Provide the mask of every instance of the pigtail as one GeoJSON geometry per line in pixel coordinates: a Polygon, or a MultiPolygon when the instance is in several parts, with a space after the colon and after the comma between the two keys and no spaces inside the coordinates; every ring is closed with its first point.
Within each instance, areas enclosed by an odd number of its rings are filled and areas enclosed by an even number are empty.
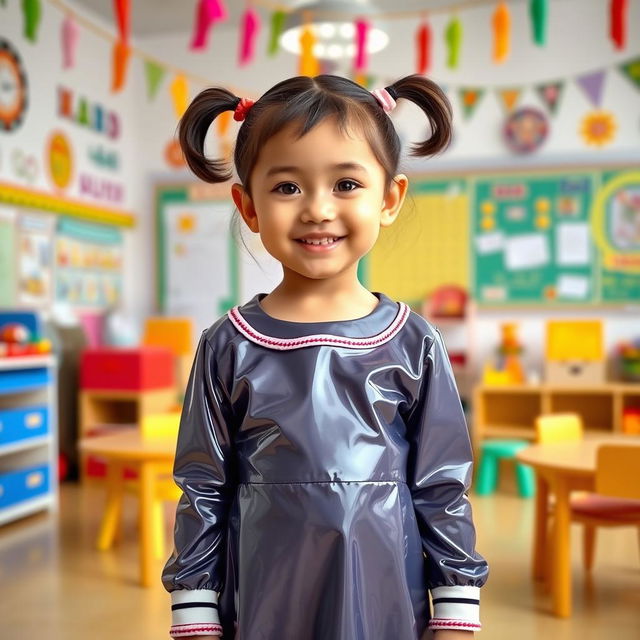
{"type": "Polygon", "coordinates": [[[183,115],[179,123],[179,140],[186,162],[196,176],[207,182],[215,183],[229,180],[232,175],[231,169],[223,159],[209,159],[204,152],[204,144],[209,127],[215,118],[225,111],[235,110],[240,100],[237,96],[225,89],[213,87],[204,90],[195,97],[183,115]]]}
{"type": "Polygon", "coordinates": [[[423,142],[414,144],[411,151],[412,156],[429,156],[434,155],[447,148],[451,140],[452,132],[452,108],[447,96],[437,84],[422,75],[415,74],[403,78],[392,84],[390,88],[397,98],[403,98],[409,100],[418,106],[425,114],[429,121],[431,129],[431,136],[423,142]]]}

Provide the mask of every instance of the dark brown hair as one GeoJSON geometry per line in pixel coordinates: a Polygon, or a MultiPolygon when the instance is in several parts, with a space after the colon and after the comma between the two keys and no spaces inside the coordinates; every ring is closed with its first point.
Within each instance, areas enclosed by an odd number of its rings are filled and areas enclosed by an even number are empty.
{"type": "MultiPolygon", "coordinates": [[[[260,150],[267,141],[287,126],[294,125],[300,138],[327,117],[335,117],[341,130],[357,127],[368,141],[374,154],[384,169],[389,184],[398,171],[400,152],[400,141],[391,120],[371,93],[353,81],[339,76],[320,75],[315,77],[298,76],[278,83],[264,94],[251,108],[238,132],[234,155],[234,162],[238,176],[245,189],[250,192],[250,178],[260,150]]],[[[213,120],[225,111],[234,111],[240,99],[225,88],[210,88],[201,92],[191,103],[179,123],[179,139],[187,164],[197,176],[207,182],[222,182],[231,178],[231,169],[224,160],[208,158],[203,151],[207,132],[213,120]]],[[[417,105],[427,117],[432,132],[429,138],[412,146],[411,154],[415,156],[431,156],[445,149],[451,140],[451,106],[446,96],[437,84],[423,76],[415,74],[402,78],[388,87],[398,99],[406,99],[417,105]]]]}

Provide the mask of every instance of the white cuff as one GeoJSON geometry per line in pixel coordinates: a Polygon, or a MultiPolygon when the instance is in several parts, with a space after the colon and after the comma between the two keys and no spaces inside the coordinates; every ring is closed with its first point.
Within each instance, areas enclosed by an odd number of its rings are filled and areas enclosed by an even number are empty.
{"type": "Polygon", "coordinates": [[[429,623],[429,628],[433,630],[446,629],[452,629],[472,631],[479,631],[481,627],[479,616],[479,588],[468,586],[444,586],[431,589],[433,609],[433,616],[429,623]]]}
{"type": "Polygon", "coordinates": [[[218,593],[212,590],[198,589],[196,590],[178,590],[171,592],[172,610],[172,625],[170,631],[171,637],[176,638],[190,636],[222,634],[222,627],[219,620],[218,609],[218,593]]]}

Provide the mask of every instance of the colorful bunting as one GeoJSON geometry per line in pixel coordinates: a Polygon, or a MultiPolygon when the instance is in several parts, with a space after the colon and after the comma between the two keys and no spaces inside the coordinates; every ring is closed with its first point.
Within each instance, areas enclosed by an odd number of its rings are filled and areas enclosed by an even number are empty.
{"type": "Polygon", "coordinates": [[[627,28],[627,15],[628,5],[627,0],[610,0],[610,36],[616,48],[620,50],[625,48],[626,44],[627,28]]]}
{"type": "Polygon", "coordinates": [[[546,45],[549,8],[548,0],[530,0],[529,9],[532,26],[533,40],[536,45],[541,46],[546,45]]]}
{"type": "Polygon", "coordinates": [[[485,92],[485,90],[481,88],[461,88],[459,91],[461,104],[463,111],[464,118],[467,119],[473,114],[485,92]]]}
{"type": "Polygon", "coordinates": [[[427,73],[431,64],[431,43],[432,37],[430,25],[425,19],[418,28],[416,35],[416,72],[423,75],[427,73]]]}
{"type": "Polygon", "coordinates": [[[506,89],[502,89],[497,92],[501,100],[503,107],[506,111],[508,113],[512,111],[516,105],[519,99],[522,92],[522,88],[510,88],[506,89]]]}
{"type": "Polygon", "coordinates": [[[510,52],[511,18],[509,9],[505,2],[501,1],[496,8],[492,19],[494,36],[493,59],[495,63],[503,63],[508,57],[510,52]]]}
{"type": "Polygon", "coordinates": [[[619,66],[622,73],[631,81],[635,84],[637,88],[640,88],[640,57],[638,57],[619,66]]]}
{"type": "Polygon", "coordinates": [[[227,133],[232,120],[233,111],[225,111],[219,115],[216,119],[217,130],[219,137],[223,138],[227,133]]]}
{"type": "Polygon", "coordinates": [[[113,0],[113,7],[120,37],[123,42],[128,42],[130,34],[130,0],[113,0]]]}
{"type": "Polygon", "coordinates": [[[552,114],[556,114],[564,88],[564,82],[560,81],[556,81],[538,85],[535,90],[547,109],[552,114]]]}
{"type": "Polygon", "coordinates": [[[225,6],[223,0],[199,0],[196,10],[192,39],[190,47],[195,51],[203,50],[207,48],[209,34],[212,27],[215,23],[224,21],[227,17],[227,11],[225,6]]]}
{"type": "Polygon", "coordinates": [[[358,19],[355,23],[356,54],[354,64],[354,69],[358,72],[364,72],[368,66],[368,55],[367,46],[368,34],[371,26],[369,21],[362,19],[358,19]]]}
{"type": "Polygon", "coordinates": [[[597,70],[599,71],[592,72],[578,76],[577,81],[578,84],[594,107],[599,107],[602,99],[605,78],[606,74],[606,70],[597,70]]]}
{"type": "Polygon", "coordinates": [[[121,90],[124,86],[126,82],[126,77],[131,51],[131,47],[125,42],[120,40],[114,43],[112,53],[113,60],[112,75],[112,84],[111,91],[115,93],[121,90]]]}
{"type": "Polygon", "coordinates": [[[170,87],[170,93],[172,97],[174,109],[177,118],[180,119],[186,110],[188,103],[188,96],[189,92],[187,79],[183,74],[179,74],[174,79],[170,87]]]}
{"type": "Polygon", "coordinates": [[[454,69],[458,67],[460,59],[460,54],[463,31],[460,19],[456,16],[454,16],[447,25],[445,32],[445,39],[448,51],[447,62],[447,67],[454,69]]]}
{"type": "Polygon", "coordinates": [[[242,20],[242,29],[240,41],[239,64],[243,65],[252,61],[254,57],[256,42],[260,26],[260,15],[254,8],[248,7],[245,11],[242,20]]]}
{"type": "Polygon", "coordinates": [[[300,38],[301,53],[299,61],[299,75],[313,77],[319,74],[319,65],[318,61],[314,55],[313,50],[316,40],[311,27],[307,24],[303,29],[300,38]]]}
{"type": "Polygon", "coordinates": [[[153,100],[157,93],[159,87],[165,75],[165,68],[153,61],[147,60],[145,63],[145,73],[147,85],[147,94],[149,100],[153,100]]]}
{"type": "Polygon", "coordinates": [[[79,38],[79,28],[74,17],[71,13],[64,18],[61,28],[61,37],[63,64],[64,69],[74,68],[75,64],[76,51],[79,38]]]}
{"type": "Polygon", "coordinates": [[[42,12],[40,0],[22,0],[22,7],[24,19],[24,34],[27,39],[35,43],[37,39],[37,31],[40,23],[42,12]]]}
{"type": "Polygon", "coordinates": [[[272,12],[270,23],[270,33],[268,49],[268,55],[273,56],[278,52],[279,48],[280,35],[282,34],[287,15],[284,11],[280,10],[272,12]]]}

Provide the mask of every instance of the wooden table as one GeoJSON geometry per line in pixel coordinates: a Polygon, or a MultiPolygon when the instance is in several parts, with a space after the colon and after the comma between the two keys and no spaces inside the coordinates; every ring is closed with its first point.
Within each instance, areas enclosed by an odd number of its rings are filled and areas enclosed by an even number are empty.
{"type": "Polygon", "coordinates": [[[533,577],[539,579],[544,577],[548,542],[547,537],[548,499],[551,492],[555,497],[555,511],[551,536],[552,559],[551,568],[551,589],[554,615],[568,618],[571,614],[571,584],[570,495],[572,491],[594,491],[597,448],[603,444],[627,444],[640,446],[640,437],[619,435],[587,436],[582,441],[569,443],[539,444],[528,447],[517,454],[517,460],[534,468],[536,475],[537,488],[535,508],[535,521],[533,565],[533,577]]]}
{"type": "Polygon", "coordinates": [[[107,501],[103,525],[98,545],[102,548],[109,548],[119,517],[124,487],[123,471],[125,466],[137,468],[139,474],[138,491],[140,515],[139,522],[139,555],[140,581],[143,586],[150,586],[160,578],[154,572],[153,504],[156,498],[157,482],[159,475],[171,473],[176,447],[176,438],[143,438],[138,429],[133,428],[114,434],[90,437],[82,439],[79,444],[82,453],[96,455],[106,459],[108,464],[107,501]]]}

